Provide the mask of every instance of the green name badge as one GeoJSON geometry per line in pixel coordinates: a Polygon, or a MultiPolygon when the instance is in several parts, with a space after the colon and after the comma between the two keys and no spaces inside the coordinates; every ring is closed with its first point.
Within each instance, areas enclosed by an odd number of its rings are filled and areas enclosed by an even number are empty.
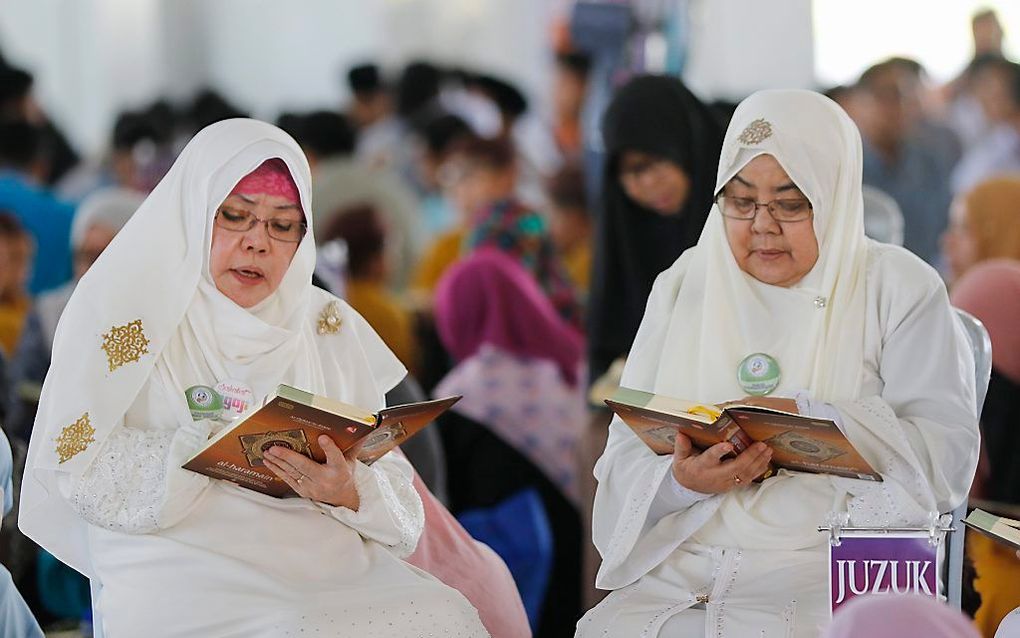
{"type": "Polygon", "coordinates": [[[214,388],[203,385],[196,385],[187,389],[185,393],[191,415],[195,420],[208,419],[217,419],[221,416],[223,409],[223,400],[220,394],[214,388]]]}
{"type": "Polygon", "coordinates": [[[737,372],[738,382],[743,390],[750,396],[762,396],[767,395],[774,391],[781,381],[781,373],[779,363],[771,356],[764,353],[754,353],[744,358],[739,365],[737,372]]]}

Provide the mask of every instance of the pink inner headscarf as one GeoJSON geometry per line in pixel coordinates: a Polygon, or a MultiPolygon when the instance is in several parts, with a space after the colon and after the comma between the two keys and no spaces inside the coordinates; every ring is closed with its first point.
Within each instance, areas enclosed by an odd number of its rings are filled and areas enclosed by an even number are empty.
{"type": "Polygon", "coordinates": [[[444,345],[453,357],[460,361],[474,355],[484,343],[493,345],[508,353],[527,358],[552,360],[556,363],[564,379],[571,385],[576,384],[583,350],[582,337],[560,317],[535,280],[516,260],[493,248],[482,248],[451,268],[438,284],[435,299],[435,316],[438,333],[444,345]]]}
{"type": "Polygon", "coordinates": [[[870,595],[853,599],[835,613],[833,621],[824,634],[822,638],[905,638],[911,636],[923,636],[927,638],[980,638],[979,633],[965,616],[947,605],[929,597],[913,595],[870,595]]]}
{"type": "Polygon", "coordinates": [[[293,203],[300,205],[300,197],[297,186],[283,160],[278,158],[273,158],[265,161],[253,171],[241,179],[235,186],[230,195],[241,194],[250,195],[265,194],[284,198],[293,203]]]}
{"type": "Polygon", "coordinates": [[[989,260],[978,264],[968,270],[954,285],[951,292],[951,301],[955,306],[972,314],[985,325],[992,343],[993,367],[1014,383],[1020,384],[1020,262],[1012,260],[989,260]]]}

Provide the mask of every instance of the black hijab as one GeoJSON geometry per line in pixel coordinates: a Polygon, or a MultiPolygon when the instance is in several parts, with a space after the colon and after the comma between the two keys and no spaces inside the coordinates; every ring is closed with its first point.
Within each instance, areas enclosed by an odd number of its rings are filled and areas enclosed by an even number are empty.
{"type": "Polygon", "coordinates": [[[983,498],[1012,505],[1020,505],[1020,462],[1016,453],[1020,446],[1020,430],[1017,426],[1017,415],[1020,411],[1020,385],[996,369],[993,365],[988,389],[981,414],[982,443],[987,454],[989,475],[985,477],[983,498]]]}
{"type": "Polygon", "coordinates": [[[596,225],[595,249],[588,324],[589,373],[591,382],[600,377],[614,360],[628,353],[641,320],[655,277],[670,266],[685,250],[696,244],[712,205],[715,179],[724,132],[716,117],[678,79],[660,76],[638,76],[620,88],[607,109],[602,127],[605,156],[602,203],[596,225]],[[667,158],[681,167],[690,181],[690,192],[681,212],[666,217],[635,203],[625,193],[616,173],[620,155],[627,149],[667,158]]]}

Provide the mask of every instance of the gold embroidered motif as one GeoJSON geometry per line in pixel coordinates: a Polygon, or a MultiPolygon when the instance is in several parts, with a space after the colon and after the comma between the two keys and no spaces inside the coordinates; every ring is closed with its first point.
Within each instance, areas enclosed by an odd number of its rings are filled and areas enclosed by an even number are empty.
{"type": "Polygon", "coordinates": [[[773,134],[772,125],[767,121],[763,119],[756,119],[749,124],[742,132],[738,138],[738,141],[746,145],[758,144],[768,138],[773,134]]]}
{"type": "Polygon", "coordinates": [[[334,334],[338,332],[341,326],[342,320],[338,303],[334,301],[328,304],[321,312],[318,321],[318,334],[322,335],[329,334],[334,334]]]}
{"type": "Polygon", "coordinates": [[[56,451],[62,464],[84,450],[94,441],[95,430],[91,425],[87,411],[78,420],[62,429],[60,436],[56,438],[56,451]]]}
{"type": "Polygon", "coordinates": [[[106,352],[110,373],[125,364],[137,361],[145,354],[149,352],[147,346],[151,342],[145,337],[141,318],[124,325],[112,327],[109,332],[103,335],[103,342],[102,349],[106,352]]]}

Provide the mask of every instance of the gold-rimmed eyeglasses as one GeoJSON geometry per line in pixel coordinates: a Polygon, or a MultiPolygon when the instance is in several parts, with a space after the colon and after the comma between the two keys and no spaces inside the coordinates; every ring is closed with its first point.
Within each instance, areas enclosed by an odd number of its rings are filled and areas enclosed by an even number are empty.
{"type": "Polygon", "coordinates": [[[308,227],[305,222],[286,217],[272,217],[268,219],[259,218],[251,212],[224,206],[219,209],[215,217],[215,224],[225,230],[236,232],[247,232],[260,223],[264,224],[269,237],[283,242],[296,243],[301,241],[308,227]]]}
{"type": "Polygon", "coordinates": [[[722,215],[729,218],[745,221],[751,221],[755,219],[759,208],[766,208],[773,220],[779,223],[791,223],[803,221],[811,218],[813,213],[812,203],[805,198],[781,198],[766,202],[758,202],[752,198],[717,195],[716,202],[722,215]]]}

